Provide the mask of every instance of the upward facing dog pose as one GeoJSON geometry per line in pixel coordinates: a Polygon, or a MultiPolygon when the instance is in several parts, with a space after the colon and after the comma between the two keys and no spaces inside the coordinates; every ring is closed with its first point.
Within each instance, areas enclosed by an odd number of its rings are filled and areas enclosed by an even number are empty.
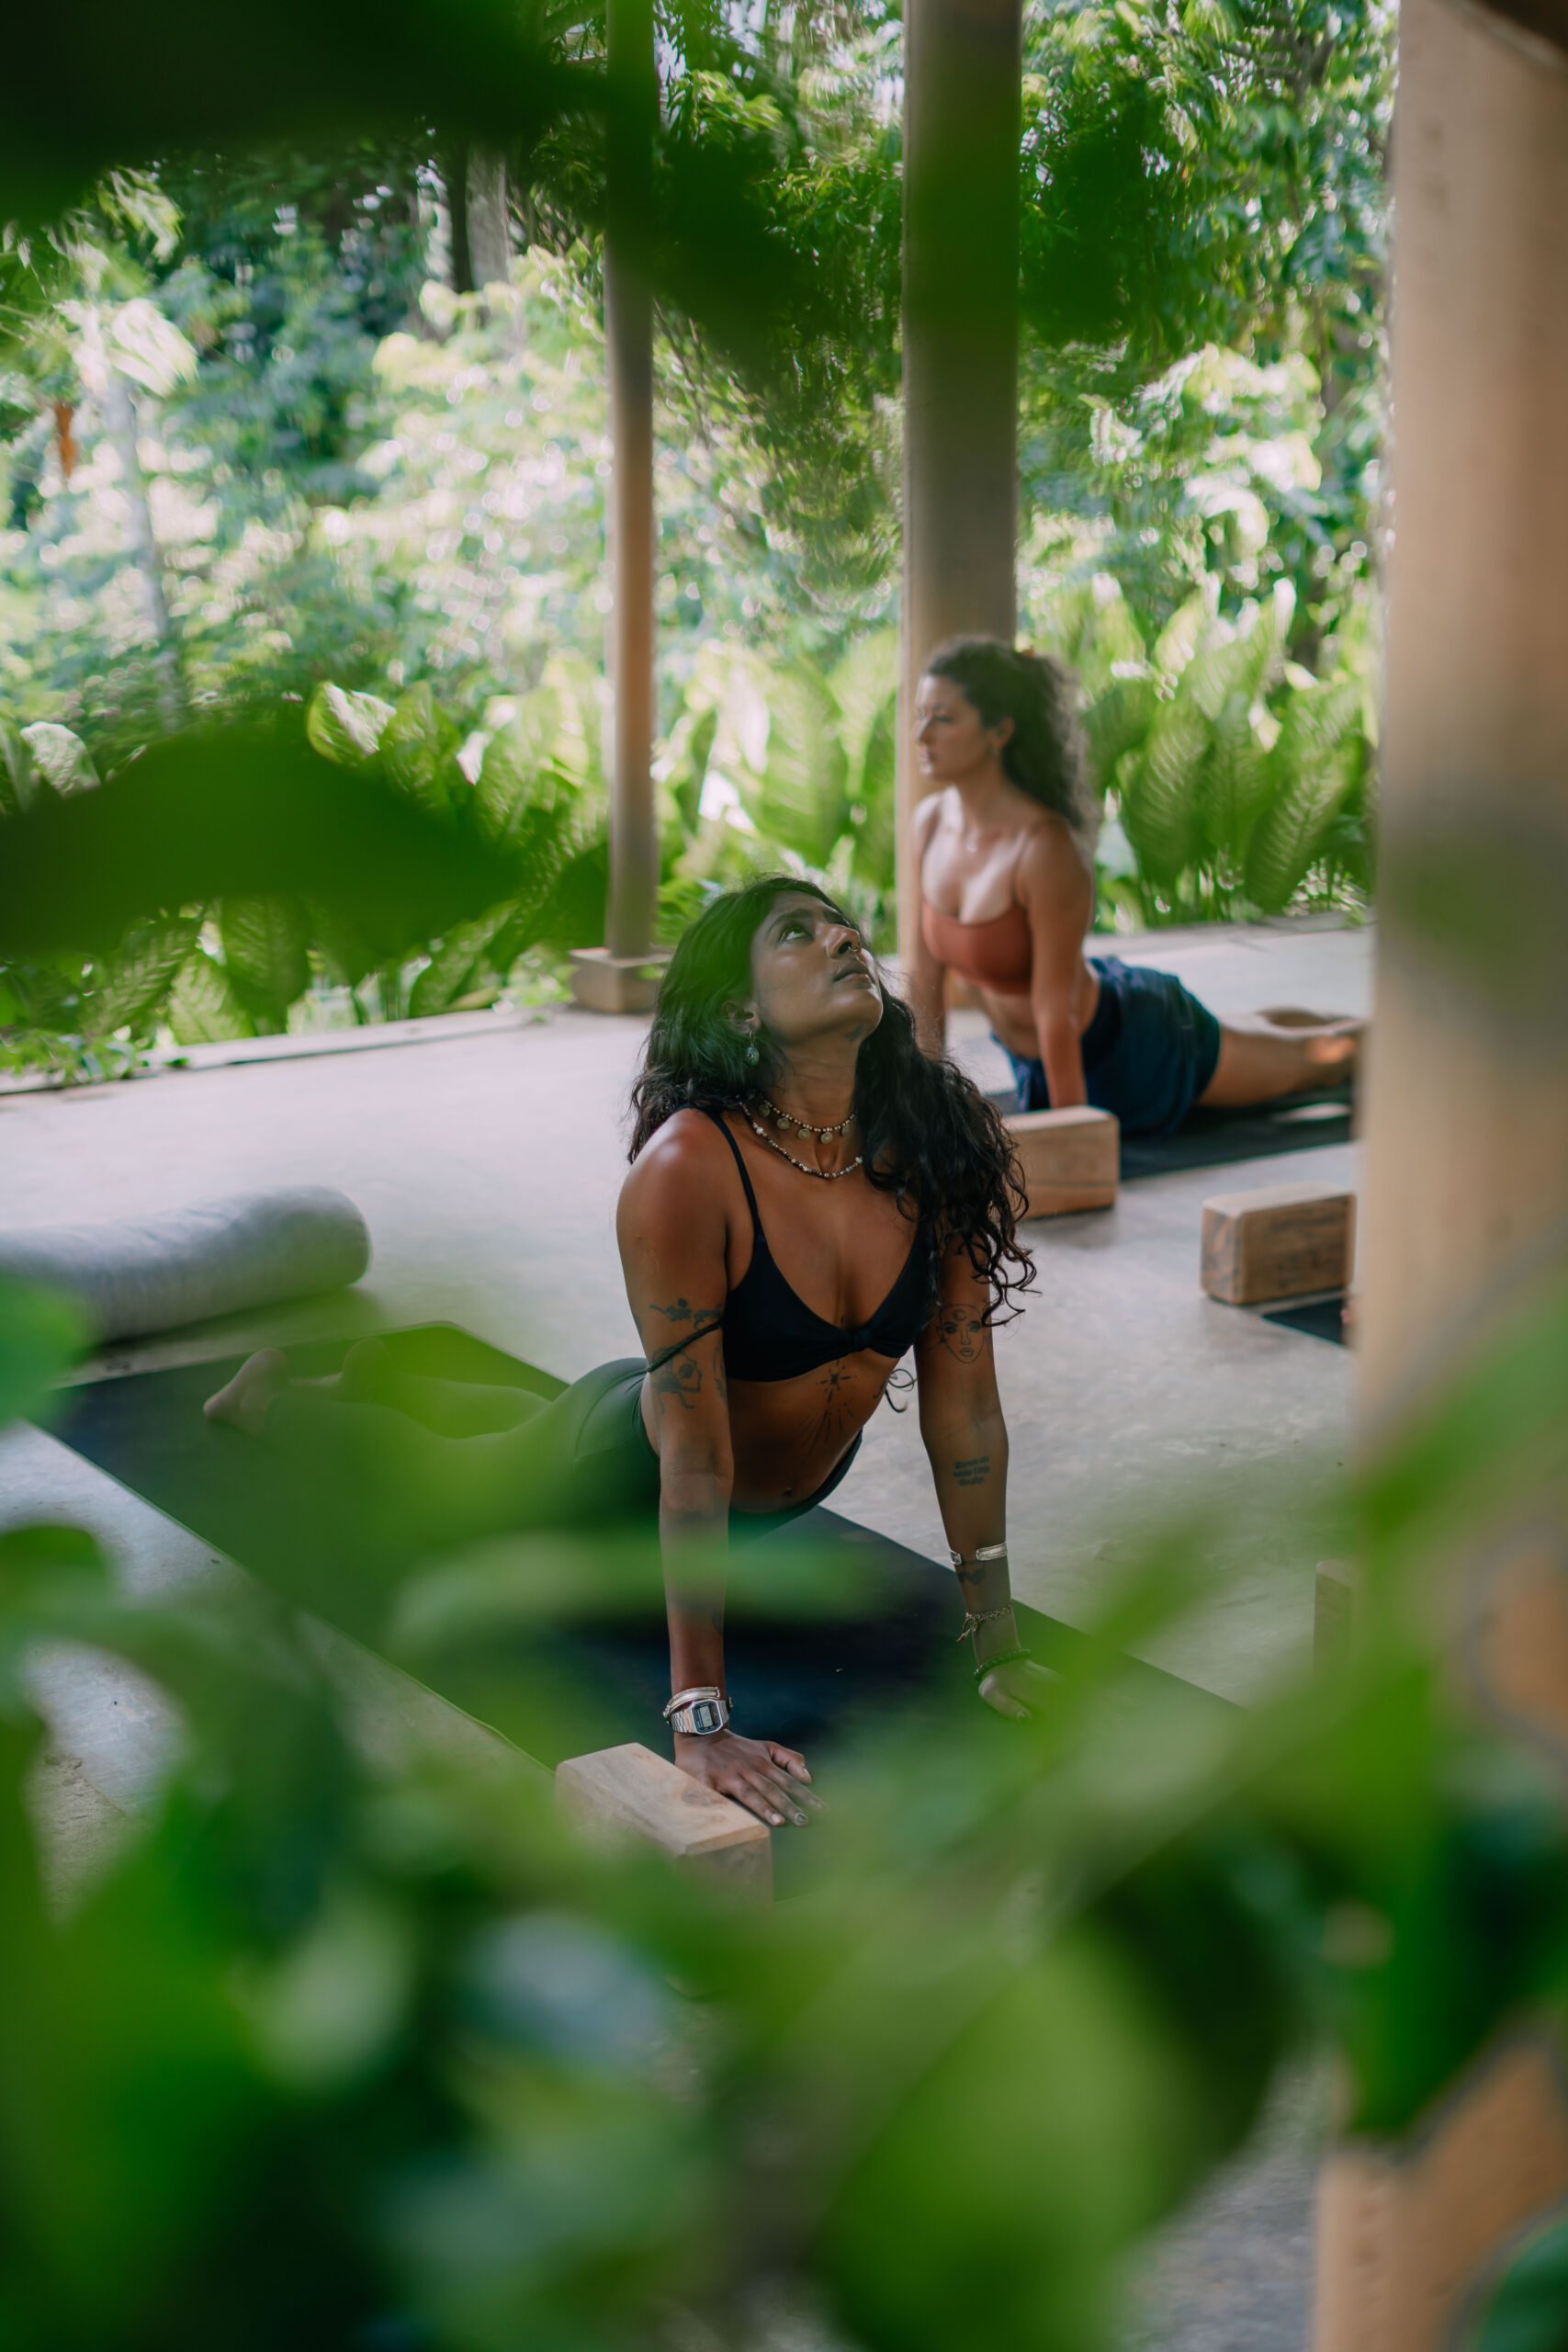
{"type": "Polygon", "coordinates": [[[361,1344],[333,1384],[292,1383],[277,1351],[253,1358],[206,1409],[272,1442],[316,1449],[396,1533],[405,1555],[508,1529],[583,1525],[657,1511],[665,1568],[676,1761],[772,1825],[804,1822],[809,1770],[800,1753],[729,1724],[724,1658],[724,1573],[728,1545],[806,1512],[839,1486],[899,1358],[913,1348],[919,1415],[982,1698],[1002,1714],[1027,1715],[1052,1680],[1023,1651],[1012,1614],[1006,1545],[1007,1439],[993,1368],[990,1316],[1033,1272],[1015,1238],[1008,1143],[996,1115],[959,1070],[920,1052],[910,1012],[883,991],[853,926],[813,887],[773,876],[715,900],[688,930],[671,960],[634,1096],[633,1167],[620,1195],[618,1236],[626,1288],[646,1355],[603,1365],[553,1400],[397,1376],[376,1342],[361,1344]]]}
{"type": "Polygon", "coordinates": [[[1082,952],[1094,909],[1093,824],[1082,736],[1072,708],[1070,679],[1054,662],[988,638],[953,639],[932,656],[917,694],[919,769],[931,788],[913,813],[911,839],[919,914],[911,984],[922,1043],[940,1053],[945,1031],[944,973],[950,969],[973,985],[1016,1074],[1019,1111],[1090,1104],[1115,1113],[1127,1136],[1173,1134],[1192,1104],[1236,1108],[1338,1082],[1353,1074],[1361,1024],[1289,1008],[1259,1012],[1249,1024],[1223,1023],[1171,975],[1082,952]]]}

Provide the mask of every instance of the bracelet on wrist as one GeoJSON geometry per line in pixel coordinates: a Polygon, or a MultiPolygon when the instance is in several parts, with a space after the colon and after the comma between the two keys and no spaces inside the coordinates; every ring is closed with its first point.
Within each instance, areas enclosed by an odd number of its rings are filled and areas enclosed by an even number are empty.
{"type": "Polygon", "coordinates": [[[1008,1558],[1008,1545],[1005,1539],[994,1544],[977,1546],[972,1556],[967,1559],[957,1550],[950,1548],[950,1558],[955,1571],[968,1566],[984,1566],[1008,1558]]]}
{"type": "Polygon", "coordinates": [[[1013,1615],[1013,1602],[1010,1600],[1006,1604],[986,1611],[966,1612],[963,1628],[955,1640],[961,1645],[965,1639],[973,1642],[980,1628],[986,1624],[1013,1615]]]}
{"type": "Polygon", "coordinates": [[[976,1661],[973,1677],[977,1684],[994,1669],[1020,1661],[1032,1662],[1032,1654],[1020,1645],[982,1662],[976,1661]]]}

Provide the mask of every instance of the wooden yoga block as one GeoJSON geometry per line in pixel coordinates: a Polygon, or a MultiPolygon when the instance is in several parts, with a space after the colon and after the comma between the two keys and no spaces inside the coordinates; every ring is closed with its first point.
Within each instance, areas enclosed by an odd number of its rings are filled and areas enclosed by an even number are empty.
{"type": "Polygon", "coordinates": [[[1014,1147],[1028,1197],[1027,1217],[1042,1217],[1112,1205],[1117,1196],[1120,1145],[1119,1124],[1113,1114],[1084,1105],[1066,1109],[1010,1114],[1003,1120],[1014,1147]]]}
{"type": "Polygon", "coordinates": [[[638,1838],[663,1849],[683,1872],[756,1902],[771,1901],[773,1880],[772,1836],[766,1825],[736,1803],[707,1789],[669,1761],[634,1742],[561,1761],[555,1772],[557,1803],[564,1815],[589,1837],[610,1845],[638,1838]]]}
{"type": "Polygon", "coordinates": [[[1201,1274],[1203,1291],[1225,1304],[1247,1305],[1345,1288],[1348,1283],[1352,1262],[1355,1202],[1353,1193],[1321,1183],[1303,1183],[1217,1195],[1203,1204],[1201,1274]]]}

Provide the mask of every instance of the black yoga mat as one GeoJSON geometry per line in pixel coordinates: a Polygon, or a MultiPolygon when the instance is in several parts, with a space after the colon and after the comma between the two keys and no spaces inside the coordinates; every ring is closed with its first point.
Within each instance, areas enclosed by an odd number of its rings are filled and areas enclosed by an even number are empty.
{"type": "Polygon", "coordinates": [[[1329,1296],[1267,1311],[1262,1319],[1340,1345],[1345,1344],[1344,1309],[1346,1301],[1344,1293],[1337,1293],[1329,1296]]]}
{"type": "MultiPolygon", "coordinates": [[[[1238,1111],[1193,1108],[1176,1135],[1161,1138],[1122,1138],[1119,1170],[1122,1181],[1198,1168],[1224,1165],[1349,1141],[1351,1133],[1351,1093],[1346,1087],[1238,1111]]],[[[988,1098],[1005,1114],[1016,1110],[1016,1093],[1009,1089],[988,1098]]]]}
{"type": "MultiPolygon", "coordinates": [[[[53,1434],[285,1597],[377,1648],[385,1649],[397,1576],[364,1555],[348,1499],[301,1486],[286,1454],[206,1422],[200,1408],[240,1358],[92,1382],[76,1388],[53,1434]]],[[[864,1723],[872,1707],[942,1707],[969,1681],[969,1654],[954,1639],[960,1618],[954,1580],[946,1567],[820,1509],[747,1546],[747,1556],[831,1544],[865,1572],[874,1596],[851,1618],[730,1613],[726,1631],[727,1673],[739,1726],[814,1752],[864,1723]]],[[[592,1617],[418,1657],[413,1669],[436,1690],[494,1726],[542,1762],[631,1739],[670,1752],[660,1712],[668,1695],[668,1657],[661,1607],[633,1617],[592,1617]]],[[[437,1377],[498,1383],[554,1396],[564,1384],[448,1324],[380,1335],[401,1368],[437,1377]]],[[[1089,1647],[1089,1637],[1021,1605],[1022,1638],[1043,1664],[1066,1669],[1089,1647]]],[[[305,1377],[335,1369],[350,1341],[290,1349],[294,1370],[305,1377]]],[[[1223,1704],[1150,1667],[1128,1663],[1133,1684],[1189,1690],[1195,1705],[1223,1704]]]]}
{"type": "Polygon", "coordinates": [[[1346,1142],[1351,1138],[1351,1090],[1345,1088],[1237,1112],[1193,1107],[1177,1134],[1167,1138],[1123,1138],[1121,1148],[1121,1173],[1123,1181],[1177,1170],[1222,1165],[1346,1142]]]}

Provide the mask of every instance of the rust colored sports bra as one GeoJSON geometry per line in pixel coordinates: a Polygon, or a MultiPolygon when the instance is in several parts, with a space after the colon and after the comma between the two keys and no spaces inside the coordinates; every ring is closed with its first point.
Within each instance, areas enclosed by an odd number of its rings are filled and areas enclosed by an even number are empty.
{"type": "Polygon", "coordinates": [[[984,922],[967,922],[942,912],[925,899],[922,904],[922,929],[926,944],[937,961],[976,986],[996,993],[1027,995],[1032,985],[1032,944],[1028,917],[1016,901],[1000,915],[984,922]]]}
{"type": "MultiPolygon", "coordinates": [[[[924,894],[922,861],[922,932],[928,949],[939,963],[976,986],[1000,994],[1028,995],[1032,985],[1032,941],[1028,916],[1015,899],[999,916],[979,922],[966,922],[938,910],[924,894]]],[[[1038,828],[1020,835],[1009,878],[1010,886],[1024,847],[1038,828]]]]}

